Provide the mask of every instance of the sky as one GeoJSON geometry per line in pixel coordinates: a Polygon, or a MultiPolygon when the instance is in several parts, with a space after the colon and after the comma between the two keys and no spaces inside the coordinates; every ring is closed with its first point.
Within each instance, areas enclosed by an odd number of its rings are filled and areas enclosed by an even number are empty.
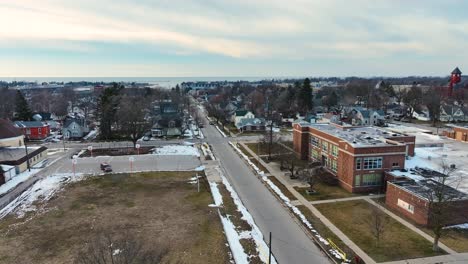
{"type": "Polygon", "coordinates": [[[290,77],[309,76],[446,76],[457,66],[468,72],[468,15],[468,1],[460,0],[329,0],[325,1],[313,0],[143,0],[16,0],[12,1],[0,1],[0,76],[5,77],[193,77],[241,76],[290,77]]]}

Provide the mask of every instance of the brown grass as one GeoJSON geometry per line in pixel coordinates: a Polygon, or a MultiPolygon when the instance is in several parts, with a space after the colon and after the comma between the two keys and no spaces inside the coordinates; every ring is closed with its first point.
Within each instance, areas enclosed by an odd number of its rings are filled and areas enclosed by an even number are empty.
{"type": "Polygon", "coordinates": [[[149,250],[159,247],[168,248],[169,254],[163,259],[163,263],[229,263],[228,250],[217,210],[206,206],[213,202],[205,179],[201,179],[202,185],[200,194],[196,190],[196,186],[186,182],[196,173],[188,172],[159,172],[129,175],[119,174],[96,177],[72,184],[45,205],[43,205],[48,211],[42,214],[32,213],[20,220],[11,215],[0,221],[0,263],[72,263],[85,242],[93,237],[98,230],[116,233],[128,232],[134,234],[149,250]],[[30,221],[25,221],[29,217],[33,217],[30,221]]]}
{"type": "Polygon", "coordinates": [[[324,215],[371,257],[378,262],[393,261],[405,259],[434,256],[442,253],[432,252],[432,246],[430,242],[401,224],[389,216],[386,216],[387,221],[383,235],[378,245],[371,233],[368,221],[371,217],[372,212],[371,207],[372,205],[362,199],[354,201],[320,204],[314,206],[324,215]]]}
{"type": "Polygon", "coordinates": [[[307,200],[312,201],[322,200],[335,199],[346,198],[355,196],[359,196],[359,194],[354,194],[349,192],[345,190],[339,186],[333,186],[323,183],[319,182],[314,186],[314,190],[317,192],[312,194],[307,194],[306,191],[307,190],[311,188],[301,187],[294,187],[294,189],[304,196],[307,200]]]}

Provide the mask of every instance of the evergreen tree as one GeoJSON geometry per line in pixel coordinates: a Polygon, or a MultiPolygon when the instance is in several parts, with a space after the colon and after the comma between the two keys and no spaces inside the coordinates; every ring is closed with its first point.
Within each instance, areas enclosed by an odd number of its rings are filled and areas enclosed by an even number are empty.
{"type": "Polygon", "coordinates": [[[106,88],[101,95],[98,102],[98,116],[100,123],[99,130],[100,128],[100,134],[103,139],[112,139],[112,126],[117,120],[116,111],[117,113],[118,106],[120,102],[120,92],[124,87],[116,83],[112,86],[114,87],[106,88]]]}
{"type": "Polygon", "coordinates": [[[298,96],[298,103],[300,110],[304,113],[308,113],[312,111],[313,109],[313,100],[312,89],[309,78],[305,78],[302,87],[299,83],[295,83],[295,87],[300,87],[299,89],[298,96]]]}
{"type": "Polygon", "coordinates": [[[26,121],[30,121],[32,117],[32,113],[29,106],[27,101],[22,92],[18,90],[17,92],[16,101],[16,109],[15,107],[16,113],[16,118],[17,120],[26,121]]]}

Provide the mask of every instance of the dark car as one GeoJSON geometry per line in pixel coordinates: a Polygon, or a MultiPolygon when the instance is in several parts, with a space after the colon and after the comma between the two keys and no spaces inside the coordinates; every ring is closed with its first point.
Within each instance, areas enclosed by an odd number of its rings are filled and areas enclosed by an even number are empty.
{"type": "Polygon", "coordinates": [[[212,121],[209,122],[210,125],[214,125],[214,122],[212,121]]]}
{"type": "Polygon", "coordinates": [[[112,172],[112,169],[110,165],[106,167],[102,170],[105,172],[112,172]]]}
{"type": "Polygon", "coordinates": [[[110,165],[108,163],[104,162],[100,164],[101,171],[102,170],[104,170],[109,167],[110,169],[110,165]]]}

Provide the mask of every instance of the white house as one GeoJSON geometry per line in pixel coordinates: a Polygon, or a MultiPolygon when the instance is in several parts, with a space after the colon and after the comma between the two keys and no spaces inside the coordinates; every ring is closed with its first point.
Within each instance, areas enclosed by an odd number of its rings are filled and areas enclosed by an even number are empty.
{"type": "Polygon", "coordinates": [[[231,120],[235,125],[241,122],[242,119],[254,119],[255,117],[255,116],[251,111],[243,110],[239,110],[234,113],[231,119],[231,120]]]}

